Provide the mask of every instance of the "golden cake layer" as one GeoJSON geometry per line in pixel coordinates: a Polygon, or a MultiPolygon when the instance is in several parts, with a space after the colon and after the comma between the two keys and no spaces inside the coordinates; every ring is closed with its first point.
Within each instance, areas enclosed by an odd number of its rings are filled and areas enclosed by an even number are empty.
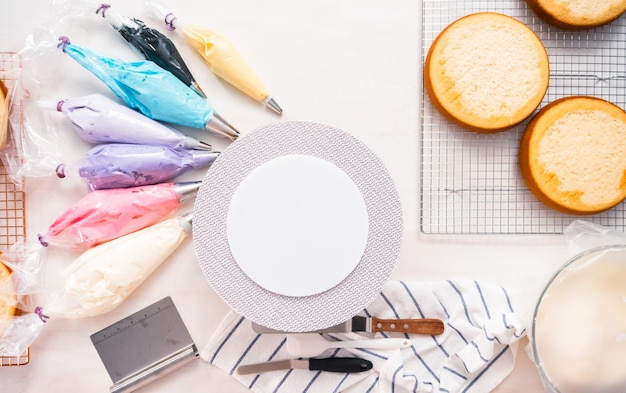
{"type": "MultiPolygon", "coordinates": [[[[15,295],[6,293],[3,289],[0,293],[0,317],[5,316],[11,316],[15,315],[16,309],[11,305],[15,303],[15,295]]],[[[6,282],[10,275],[11,271],[7,266],[0,262],[0,287],[7,288],[6,282]]]]}
{"type": "Polygon", "coordinates": [[[541,19],[550,24],[563,29],[572,30],[581,30],[595,28],[610,23],[626,12],[626,0],[605,0],[601,1],[591,0],[527,0],[527,4],[541,19]]]}
{"type": "Polygon", "coordinates": [[[556,210],[570,214],[582,215],[595,214],[614,207],[626,198],[626,112],[612,103],[598,98],[583,96],[576,96],[559,99],[542,108],[527,125],[520,142],[519,161],[522,176],[530,190],[546,205],[556,210]]]}
{"type": "Polygon", "coordinates": [[[516,125],[528,118],[541,102],[547,90],[549,81],[549,60],[544,46],[535,33],[517,19],[498,13],[484,12],[469,15],[457,20],[445,28],[435,39],[428,52],[424,67],[424,85],[433,105],[444,117],[468,130],[487,133],[503,131],[516,125]]]}

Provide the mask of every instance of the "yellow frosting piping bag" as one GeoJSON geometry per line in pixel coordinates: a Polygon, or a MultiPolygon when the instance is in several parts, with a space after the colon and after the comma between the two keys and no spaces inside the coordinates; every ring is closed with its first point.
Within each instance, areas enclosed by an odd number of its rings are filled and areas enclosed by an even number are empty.
{"type": "Polygon", "coordinates": [[[229,40],[225,37],[209,29],[193,25],[184,24],[158,0],[146,0],[145,5],[150,15],[165,24],[166,28],[171,31],[180,26],[184,37],[187,41],[203,58],[211,71],[224,80],[255,100],[263,103],[277,114],[282,115],[283,110],[270,95],[266,87],[229,40]]]}

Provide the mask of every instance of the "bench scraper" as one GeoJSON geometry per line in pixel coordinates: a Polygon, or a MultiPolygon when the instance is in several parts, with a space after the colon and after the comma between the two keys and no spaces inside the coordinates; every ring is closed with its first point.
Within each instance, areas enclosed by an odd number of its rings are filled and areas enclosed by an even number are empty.
{"type": "Polygon", "coordinates": [[[168,296],[90,336],[93,344],[114,384],[110,388],[110,392],[117,393],[133,391],[147,384],[169,372],[199,357],[198,351],[171,298],[168,296]]]}

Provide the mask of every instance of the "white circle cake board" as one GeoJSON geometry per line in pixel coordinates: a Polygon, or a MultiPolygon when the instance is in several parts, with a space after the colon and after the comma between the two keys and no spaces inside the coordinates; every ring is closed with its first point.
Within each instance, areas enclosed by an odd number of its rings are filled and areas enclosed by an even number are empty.
{"type": "Polygon", "coordinates": [[[227,236],[232,255],[242,270],[261,287],[279,294],[290,296],[310,296],[330,289],[343,280],[356,266],[360,261],[367,242],[368,220],[365,203],[357,187],[348,176],[335,165],[319,158],[305,155],[288,155],[275,158],[257,167],[240,183],[231,200],[227,218],[227,236]]]}

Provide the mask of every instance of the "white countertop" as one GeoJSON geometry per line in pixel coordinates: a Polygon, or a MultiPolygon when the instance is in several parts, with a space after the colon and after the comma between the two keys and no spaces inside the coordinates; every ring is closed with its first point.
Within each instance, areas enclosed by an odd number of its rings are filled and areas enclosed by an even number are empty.
{"type": "MultiPolygon", "coordinates": [[[[419,114],[421,75],[419,27],[420,2],[408,0],[385,2],[362,0],[291,2],[287,0],[202,2],[186,0],[173,3],[177,14],[190,22],[210,27],[230,37],[269,87],[284,111],[281,119],[214,77],[190,48],[183,45],[178,46],[199,82],[221,114],[244,132],[278,121],[306,120],[329,124],[355,136],[379,155],[389,170],[399,190],[404,214],[404,246],[392,279],[413,280],[469,279],[492,282],[506,287],[520,310],[529,315],[541,287],[555,270],[570,257],[563,236],[435,236],[422,234],[419,229],[419,114]]],[[[176,253],[161,265],[120,307],[105,315],[83,320],[50,320],[32,347],[30,365],[0,369],[3,392],[41,392],[106,391],[111,382],[89,338],[91,334],[167,295],[172,296],[197,346],[203,347],[228,309],[205,280],[196,261],[192,243],[189,237],[176,253]]],[[[31,236],[45,230],[55,217],[87,191],[79,187],[49,178],[27,183],[27,233],[31,236]]],[[[244,392],[249,390],[201,359],[141,390],[155,392],[244,392]]],[[[5,4],[0,32],[0,51],[18,51],[23,48],[25,37],[54,14],[53,6],[39,0],[22,0],[5,4]]],[[[59,85],[51,90],[56,99],[106,90],[96,79],[65,61],[61,64],[50,64],[59,75],[59,85]]],[[[94,48],[97,42],[108,43],[100,47],[109,56],[137,58],[112,31],[102,27],[89,31],[82,24],[82,34],[74,25],[56,33],[69,36],[74,43],[94,48]]],[[[525,352],[527,339],[523,339],[519,352],[516,367],[495,392],[520,393],[544,391],[535,368],[525,352]]],[[[87,145],[69,130],[63,143],[64,154],[71,160],[86,150],[87,145]]],[[[148,21],[140,1],[119,2],[119,11],[148,21]]],[[[60,251],[51,255],[50,273],[71,261],[60,251]]],[[[210,136],[202,138],[214,144],[217,150],[226,146],[224,142],[210,136]]],[[[202,172],[185,174],[185,179],[202,179],[202,172]]]]}

